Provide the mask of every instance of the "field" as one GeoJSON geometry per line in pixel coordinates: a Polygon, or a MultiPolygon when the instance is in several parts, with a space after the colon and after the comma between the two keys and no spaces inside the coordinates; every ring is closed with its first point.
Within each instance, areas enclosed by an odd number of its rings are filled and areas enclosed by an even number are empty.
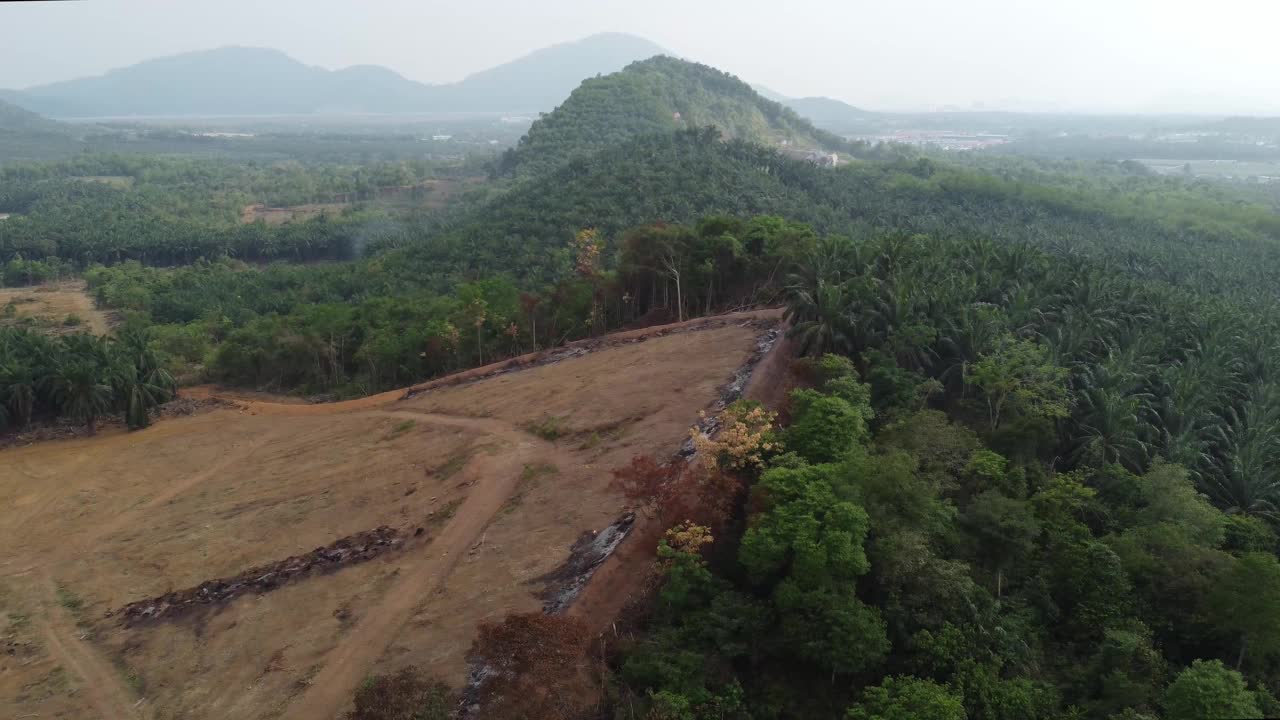
{"type": "Polygon", "coordinates": [[[1163,176],[1184,173],[1186,165],[1190,165],[1192,174],[1197,177],[1228,178],[1243,180],[1254,178],[1268,182],[1280,182],[1280,162],[1262,160],[1254,161],[1222,160],[1194,160],[1190,161],[1161,159],[1143,159],[1138,160],[1163,176]]]}
{"type": "Polygon", "coordinates": [[[169,419],[136,434],[113,430],[93,439],[44,443],[0,452],[0,639],[8,652],[0,662],[0,716],[52,718],[332,718],[341,715],[355,687],[371,674],[414,663],[457,688],[466,680],[465,656],[478,622],[542,607],[543,577],[565,562],[573,541],[618,519],[623,501],[609,486],[610,470],[642,452],[666,457],[680,446],[690,426],[752,354],[763,325],[738,317],[665,332],[637,331],[566,353],[565,359],[467,383],[441,384],[407,398],[399,391],[345,403],[314,406],[233,395],[223,408],[187,418],[169,419]],[[289,579],[256,569],[258,589],[222,603],[185,605],[174,599],[142,605],[162,616],[150,619],[122,611],[126,605],[268,565],[382,526],[395,540],[368,559],[289,579]]]}
{"type": "Polygon", "coordinates": [[[38,328],[57,333],[67,333],[87,330],[97,335],[105,334],[111,330],[108,315],[96,308],[82,281],[66,281],[32,287],[0,288],[0,326],[29,323],[38,328]]]}

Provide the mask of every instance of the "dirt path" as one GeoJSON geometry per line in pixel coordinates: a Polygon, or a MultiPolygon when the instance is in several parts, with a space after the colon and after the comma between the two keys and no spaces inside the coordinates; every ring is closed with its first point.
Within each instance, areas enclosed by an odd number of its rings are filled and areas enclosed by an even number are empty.
{"type": "Polygon", "coordinates": [[[43,576],[39,584],[44,591],[45,610],[34,619],[49,651],[56,662],[80,680],[79,690],[102,720],[144,719],[150,716],[126,688],[117,670],[80,637],[76,625],[58,599],[56,586],[50,577],[43,576]]]}
{"type": "Polygon", "coordinates": [[[382,599],[330,653],[323,668],[314,678],[305,692],[291,704],[283,716],[284,720],[323,720],[336,717],[350,700],[356,687],[395,639],[424,598],[441,590],[454,567],[476,543],[487,526],[518,486],[525,465],[536,459],[558,454],[553,444],[533,437],[501,421],[488,418],[471,418],[406,411],[380,411],[373,414],[483,431],[511,446],[499,453],[477,455],[461,472],[474,486],[443,531],[414,557],[406,559],[398,579],[382,599]]]}

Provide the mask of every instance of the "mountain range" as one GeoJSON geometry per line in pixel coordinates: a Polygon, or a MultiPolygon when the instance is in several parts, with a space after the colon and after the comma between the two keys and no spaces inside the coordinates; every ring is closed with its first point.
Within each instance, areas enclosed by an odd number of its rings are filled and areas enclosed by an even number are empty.
{"type": "MultiPolygon", "coordinates": [[[[647,39],[620,33],[604,33],[544,48],[509,62],[473,74],[456,83],[431,85],[410,80],[390,69],[374,65],[359,65],[333,70],[307,65],[275,49],[231,46],[152,59],[97,76],[68,80],[17,90],[0,90],[0,100],[41,115],[57,118],[175,116],[217,116],[339,113],[533,113],[555,109],[586,79],[617,72],[632,62],[670,53],[647,39]]],[[[829,98],[788,98],[760,87],[755,89],[766,98],[786,105],[822,128],[837,132],[855,132],[867,129],[877,115],[829,98]]]]}
{"type": "Polygon", "coordinates": [[[153,59],[97,76],[52,83],[20,90],[0,91],[0,98],[34,112],[58,118],[207,115],[258,115],[328,113],[518,112],[550,111],[587,77],[614,72],[633,61],[665,53],[657,44],[631,35],[608,33],[545,48],[451,84],[429,85],[410,80],[383,66],[363,65],[331,70],[304,64],[277,50],[234,46],[153,59]]]}

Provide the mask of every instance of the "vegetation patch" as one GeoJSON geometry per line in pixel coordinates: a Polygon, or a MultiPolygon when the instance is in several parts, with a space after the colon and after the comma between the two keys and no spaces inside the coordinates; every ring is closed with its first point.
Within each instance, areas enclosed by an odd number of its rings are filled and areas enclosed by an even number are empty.
{"type": "Polygon", "coordinates": [[[553,476],[559,473],[559,468],[553,464],[542,463],[534,465],[527,464],[523,467],[520,479],[514,492],[501,507],[500,513],[504,515],[512,513],[521,506],[529,492],[535,487],[541,478],[553,476]]]}
{"type": "Polygon", "coordinates": [[[538,419],[525,424],[525,428],[528,432],[544,440],[553,442],[570,434],[572,430],[567,426],[565,417],[549,415],[545,415],[538,419]]]}
{"type": "Polygon", "coordinates": [[[387,441],[391,440],[413,429],[417,423],[413,420],[406,420],[396,424],[383,436],[382,440],[387,441]]]}

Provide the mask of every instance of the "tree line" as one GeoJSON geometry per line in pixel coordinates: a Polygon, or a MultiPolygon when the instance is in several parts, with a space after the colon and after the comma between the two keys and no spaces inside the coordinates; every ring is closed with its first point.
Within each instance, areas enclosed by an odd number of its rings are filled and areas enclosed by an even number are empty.
{"type": "Polygon", "coordinates": [[[174,397],[176,384],[150,341],[148,331],[138,327],[126,327],[109,340],[82,333],[59,337],[50,337],[32,330],[0,327],[0,427],[27,428],[32,422],[61,417],[84,424],[91,435],[102,417],[118,413],[131,430],[149,426],[154,408],[174,397]]]}

